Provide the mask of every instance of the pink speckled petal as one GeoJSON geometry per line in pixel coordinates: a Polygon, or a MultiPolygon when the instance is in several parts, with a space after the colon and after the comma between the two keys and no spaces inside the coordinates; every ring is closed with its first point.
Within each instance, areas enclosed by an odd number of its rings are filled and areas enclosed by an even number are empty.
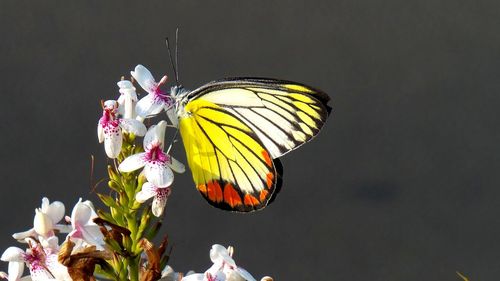
{"type": "Polygon", "coordinates": [[[142,203],[156,195],[156,189],[151,183],[147,182],[145,182],[142,187],[141,191],[136,194],[136,200],[141,203],[142,203]]]}
{"type": "Polygon", "coordinates": [[[104,141],[105,151],[107,156],[112,159],[116,158],[120,154],[123,140],[122,138],[122,134],[120,126],[112,127],[113,126],[108,126],[104,131],[104,137],[105,135],[104,141]]]}
{"type": "Polygon", "coordinates": [[[160,217],[163,213],[165,208],[168,196],[170,192],[170,188],[157,188],[155,197],[154,197],[152,205],[152,212],[156,217],[160,217]]]}
{"type": "Polygon", "coordinates": [[[137,153],[139,154],[135,154],[128,157],[119,165],[118,169],[122,172],[130,172],[134,171],[143,167],[146,163],[144,159],[145,153],[137,153]]]}
{"type": "Polygon", "coordinates": [[[174,175],[171,169],[165,164],[158,161],[150,162],[146,164],[144,169],[144,173],[148,181],[154,185],[158,187],[166,187],[171,185],[174,179],[174,175]]]}

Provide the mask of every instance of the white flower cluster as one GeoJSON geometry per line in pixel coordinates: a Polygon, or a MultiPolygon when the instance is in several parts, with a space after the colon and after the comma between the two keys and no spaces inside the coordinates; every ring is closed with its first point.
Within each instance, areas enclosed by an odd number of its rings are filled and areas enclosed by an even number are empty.
{"type": "Polygon", "coordinates": [[[98,249],[103,249],[104,243],[103,236],[99,229],[99,226],[92,221],[97,215],[91,202],[79,200],[73,209],[70,217],[65,216],[65,208],[64,204],[58,201],[50,203],[48,198],[43,198],[41,207],[36,209],[33,224],[33,228],[23,232],[13,234],[13,238],[28,245],[26,250],[16,247],[10,247],[1,255],[1,261],[9,262],[8,273],[0,272],[0,277],[10,281],[25,280],[41,281],[54,280],[66,281],[71,279],[65,266],[58,262],[58,254],[60,249],[58,233],[68,233],[66,238],[77,244],[72,251],[76,251],[89,246],[94,246],[98,249]],[[29,276],[22,277],[25,264],[31,272],[29,276]]]}
{"type": "MultiPolygon", "coordinates": [[[[27,280],[38,281],[56,280],[60,281],[94,280],[96,262],[107,265],[112,275],[100,275],[123,280],[135,273],[136,281],[140,272],[141,280],[153,281],[160,278],[160,264],[166,243],[156,249],[150,241],[151,237],[142,236],[149,223],[149,214],[138,219],[135,215],[137,202],[142,203],[153,197],[152,212],[156,217],[162,216],[174,178],[174,172],[181,173],[185,171],[184,165],[169,155],[169,147],[165,152],[165,133],[168,126],[177,127],[178,123],[172,96],[159,87],[167,81],[166,75],[157,83],[149,70],[138,64],[131,73],[132,78],[148,93],[139,101],[133,81],[122,80],[117,83],[120,94],[118,100],[109,100],[102,103],[103,113],[97,125],[97,133],[99,142],[104,144],[106,155],[111,159],[117,159],[119,173],[111,167],[110,178],[124,185],[121,191],[129,192],[123,206],[118,198],[107,201],[100,197],[107,206],[118,204],[119,208],[115,208],[110,221],[98,217],[91,202],[79,200],[73,208],[70,216],[65,216],[65,205],[58,201],[50,203],[48,198],[43,198],[41,207],[36,209],[32,228],[26,231],[13,234],[13,238],[27,245],[24,249],[17,247],[10,247],[3,252],[0,259],[8,264],[8,272],[0,272],[0,279],[11,281],[27,280]],[[142,122],[147,118],[160,114],[164,110],[172,125],[163,120],[147,128],[142,122]],[[143,148],[135,147],[134,141],[136,136],[143,137],[143,148]],[[141,177],[131,177],[127,174],[141,169],[141,177]],[[127,186],[121,181],[125,178],[133,178],[133,183],[127,186]],[[64,243],[59,244],[60,234],[65,234],[64,243]],[[136,188],[139,182],[143,183],[139,192],[136,188]],[[29,275],[24,276],[25,265],[29,271],[29,275]],[[130,253],[134,253],[140,259],[131,258],[130,253]],[[115,215],[125,221],[114,221],[115,215]],[[123,267],[123,261],[128,261],[129,267],[123,267]],[[136,202],[129,200],[135,196],[136,202]],[[138,266],[131,264],[137,261],[138,266]]],[[[175,272],[168,264],[162,272],[160,281],[255,281],[251,274],[236,264],[232,257],[234,249],[215,244],[211,248],[210,255],[213,265],[203,273],[189,273],[185,276],[175,272]]],[[[100,266],[98,273],[110,273],[100,266]]],[[[268,277],[264,277],[260,281],[273,281],[268,277]]]]}
{"type": "MultiPolygon", "coordinates": [[[[256,279],[247,271],[237,265],[232,257],[234,250],[234,248],[230,246],[226,249],[223,245],[216,244],[212,246],[210,253],[210,258],[213,264],[212,266],[203,273],[188,272],[184,277],[179,273],[174,272],[172,268],[168,266],[163,270],[161,281],[174,281],[178,280],[185,281],[256,281],[256,279]]],[[[261,279],[261,281],[273,281],[271,277],[266,276],[261,279]]]]}
{"type": "Polygon", "coordinates": [[[137,136],[144,136],[143,144],[144,152],[132,155],[126,158],[119,166],[120,172],[132,172],[142,168],[147,181],[143,184],[142,189],[136,196],[136,200],[141,203],[153,197],[152,211],[154,215],[158,217],[162,215],[174,176],[173,171],[182,174],[185,170],[185,166],[165,152],[165,132],[168,125],[166,121],[162,121],[148,128],[141,122],[146,118],[154,116],[160,113],[164,110],[171,119],[173,126],[177,125],[176,118],[172,118],[173,104],[171,96],[159,87],[168,80],[165,75],[158,84],[149,70],[141,65],[137,65],[131,75],[147,93],[142,99],[138,100],[136,89],[131,81],[123,80],[118,82],[120,97],[116,100],[109,100],[103,103],[103,114],[98,123],[98,142],[104,142],[105,150],[108,157],[112,159],[117,158],[121,152],[123,139],[122,130],[137,136]]]}
{"type": "MultiPolygon", "coordinates": [[[[58,201],[50,203],[48,198],[43,198],[41,207],[36,209],[32,228],[26,231],[13,234],[13,238],[28,245],[26,250],[16,247],[10,247],[1,255],[1,260],[9,263],[7,273],[0,271],[0,278],[8,279],[8,281],[18,281],[22,280],[43,281],[55,280],[60,281],[71,281],[72,279],[68,273],[68,269],[57,260],[60,248],[58,233],[68,233],[65,240],[70,240],[76,244],[72,252],[76,252],[92,245],[98,250],[104,250],[105,245],[103,236],[98,226],[93,220],[97,215],[91,202],[79,200],[72,210],[71,217],[65,216],[65,205],[58,201]],[[30,274],[23,277],[25,264],[29,270],[30,274]]],[[[230,247],[226,248],[215,243],[210,251],[210,258],[213,265],[203,273],[190,272],[185,276],[176,272],[168,265],[163,269],[161,281],[253,281],[257,280],[248,272],[237,265],[232,257],[234,249],[230,247]]],[[[272,281],[271,277],[264,277],[260,281],[272,281]]]]}

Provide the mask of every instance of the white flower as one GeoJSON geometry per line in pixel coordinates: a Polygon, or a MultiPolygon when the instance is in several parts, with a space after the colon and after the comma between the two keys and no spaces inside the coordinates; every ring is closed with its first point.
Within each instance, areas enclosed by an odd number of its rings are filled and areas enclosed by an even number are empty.
{"type": "Polygon", "coordinates": [[[149,116],[159,114],[163,109],[167,110],[173,105],[173,101],[170,95],[160,89],[160,86],[166,82],[168,76],[164,76],[158,84],[148,69],[141,65],[137,65],[134,71],[131,71],[131,74],[139,84],[148,94],[139,101],[136,106],[136,111],[138,115],[144,118],[149,116]]]}
{"type": "Polygon", "coordinates": [[[67,272],[67,268],[57,261],[57,253],[54,253],[50,250],[45,250],[33,240],[28,238],[29,248],[25,251],[17,247],[9,247],[2,255],[0,259],[3,261],[9,262],[8,270],[8,274],[1,273],[0,276],[6,277],[9,281],[25,280],[40,281],[54,280],[67,281],[72,280],[67,272]],[[28,276],[21,278],[23,273],[25,263],[30,270],[30,276],[28,276]]]}
{"type": "Polygon", "coordinates": [[[173,268],[168,265],[166,265],[161,274],[161,279],[157,281],[177,281],[181,279],[182,275],[181,273],[178,273],[173,270],[173,268]]]}
{"type": "Polygon", "coordinates": [[[172,184],[174,176],[172,170],[179,173],[183,173],[185,169],[184,165],[164,152],[164,136],[167,123],[164,121],[160,121],[156,126],[152,125],[144,137],[144,144],[145,152],[140,153],[129,156],[120,164],[118,169],[122,172],[131,172],[144,167],[144,173],[148,181],[149,182],[158,187],[164,187],[169,186],[172,184]]]}
{"type": "Polygon", "coordinates": [[[23,273],[24,267],[24,260],[23,256],[24,252],[22,249],[15,247],[9,247],[2,255],[0,259],[5,262],[9,262],[8,268],[8,272],[6,275],[3,271],[1,274],[3,278],[7,278],[10,281],[16,281],[20,279],[23,273]]]}
{"type": "Polygon", "coordinates": [[[168,196],[170,195],[171,191],[170,187],[159,187],[155,186],[149,182],[145,182],[142,186],[141,191],[136,194],[136,200],[141,203],[142,203],[151,198],[154,197],[152,205],[152,212],[156,217],[160,217],[163,213],[167,200],[168,196]]]}
{"type": "Polygon", "coordinates": [[[47,239],[54,236],[54,228],[62,232],[68,232],[66,226],[57,224],[64,216],[65,211],[65,207],[63,203],[58,201],[50,202],[48,198],[44,197],[40,208],[35,209],[35,215],[33,224],[34,226],[33,228],[23,232],[16,233],[12,235],[14,239],[23,241],[29,237],[33,237],[37,238],[41,241],[41,235],[43,239],[47,239]]]}
{"type": "Polygon", "coordinates": [[[182,281],[256,281],[254,277],[248,272],[244,269],[237,266],[232,258],[233,249],[231,246],[227,249],[221,245],[215,244],[210,251],[210,257],[213,263],[213,265],[206,271],[202,274],[198,273],[188,275],[183,278],[182,277],[182,281]]]}
{"type": "Polygon", "coordinates": [[[96,246],[96,250],[103,250],[104,240],[103,234],[101,232],[99,226],[92,220],[97,217],[97,215],[94,210],[93,204],[89,201],[82,202],[81,197],[78,202],[74,207],[72,211],[71,218],[71,225],[74,229],[67,236],[76,239],[80,239],[80,242],[84,242],[88,244],[96,246]]]}
{"type": "Polygon", "coordinates": [[[122,130],[124,130],[138,136],[143,136],[146,132],[146,127],[141,122],[134,119],[121,118],[117,118],[118,103],[113,100],[108,100],[103,105],[103,116],[99,119],[98,126],[98,131],[97,131],[99,143],[104,142],[106,154],[110,158],[116,158],[120,153],[122,145],[122,130]]]}
{"type": "Polygon", "coordinates": [[[122,80],[116,83],[119,88],[120,96],[117,101],[119,105],[118,108],[117,113],[121,115],[127,119],[133,119],[136,117],[135,110],[135,104],[137,103],[138,99],[136,92],[136,89],[130,81],[126,80],[122,80]]]}

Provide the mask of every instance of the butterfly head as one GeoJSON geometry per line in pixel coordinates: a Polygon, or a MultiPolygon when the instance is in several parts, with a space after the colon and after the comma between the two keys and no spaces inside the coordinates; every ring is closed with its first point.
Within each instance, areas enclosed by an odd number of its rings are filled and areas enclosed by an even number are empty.
{"type": "Polygon", "coordinates": [[[180,116],[183,111],[185,106],[188,101],[188,94],[191,92],[187,90],[181,85],[176,85],[171,88],[170,95],[174,102],[173,106],[178,116],[180,116]]]}

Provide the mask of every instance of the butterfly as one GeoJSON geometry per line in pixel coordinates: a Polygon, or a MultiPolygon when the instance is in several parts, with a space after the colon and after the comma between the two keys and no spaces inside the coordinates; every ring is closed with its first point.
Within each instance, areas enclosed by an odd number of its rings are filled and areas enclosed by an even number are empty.
{"type": "Polygon", "coordinates": [[[249,212],[262,209],[270,203],[281,186],[282,166],[278,158],[309,141],[317,135],[325,123],[331,111],[328,95],[310,86],[290,81],[262,78],[243,78],[228,78],[211,82],[190,92],[179,86],[174,86],[171,91],[171,96],[174,101],[169,114],[172,120],[176,120],[185,149],[188,163],[197,189],[210,204],[221,209],[239,212],[249,212]]]}

